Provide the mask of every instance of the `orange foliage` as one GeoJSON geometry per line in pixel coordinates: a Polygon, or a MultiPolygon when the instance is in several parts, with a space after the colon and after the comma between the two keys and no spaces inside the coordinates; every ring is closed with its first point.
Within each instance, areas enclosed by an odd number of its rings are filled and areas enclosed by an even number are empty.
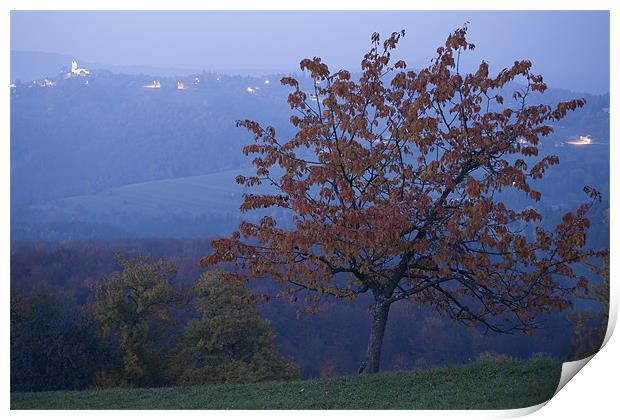
{"type": "MultiPolygon", "coordinates": [[[[534,239],[521,235],[522,224],[542,220],[536,209],[510,210],[497,198],[498,192],[510,189],[522,192],[525,200],[539,201],[542,195],[531,186],[531,180],[542,178],[549,167],[560,163],[557,156],[538,157],[540,141],[552,132],[550,124],[586,103],[582,98],[559,103],[554,107],[526,103],[531,93],[547,90],[542,77],[531,72],[532,63],[523,59],[491,77],[486,61],[472,74],[464,74],[459,67],[460,56],[475,47],[466,40],[467,27],[452,32],[429,66],[418,72],[408,69],[404,60],[391,64],[392,52],[405,32],[394,33],[382,43],[378,34],[371,36],[372,46],[361,62],[361,76],[355,81],[348,71],[332,71],[319,57],[301,60],[300,68],[311,76],[313,87],[306,93],[295,78],[285,77],[280,82],[292,89],[287,101],[294,112],[290,120],[297,133],[288,141],[281,140],[273,127],[246,120],[236,122],[251,133],[255,142],[244,147],[244,154],[254,156],[255,176],[236,179],[250,189],[260,184],[271,184],[276,194],[246,194],[242,211],[273,207],[291,210],[295,227],[286,230],[269,216],[256,223],[243,222],[231,237],[212,241],[214,252],[201,260],[203,267],[227,262],[236,268],[235,275],[245,279],[271,277],[286,287],[282,293],[292,295],[302,290],[349,299],[370,291],[378,303],[388,304],[403,299],[433,307],[466,324],[481,324],[497,332],[528,332],[536,325],[535,313],[560,310],[571,305],[572,282],[577,281],[571,267],[594,253],[586,250],[587,210],[600,198],[597,192],[586,188],[591,200],[568,215],[552,232],[537,227],[534,239]],[[497,92],[515,81],[524,85],[506,99],[497,92]]],[[[314,309],[319,300],[308,302],[314,309]]]]}

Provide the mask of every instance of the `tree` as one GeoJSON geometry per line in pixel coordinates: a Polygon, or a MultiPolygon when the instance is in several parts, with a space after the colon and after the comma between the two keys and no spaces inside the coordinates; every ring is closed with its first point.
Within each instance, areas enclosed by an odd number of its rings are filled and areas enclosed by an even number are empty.
{"type": "Polygon", "coordinates": [[[599,310],[583,310],[572,317],[575,322],[575,329],[572,343],[574,347],[573,356],[576,359],[582,359],[590,356],[596,353],[602,346],[607,333],[609,314],[610,290],[610,257],[609,250],[605,250],[600,256],[602,261],[601,265],[591,265],[592,271],[600,277],[601,281],[598,283],[590,283],[587,288],[579,290],[576,296],[581,299],[595,303],[599,310]]]}
{"type": "Polygon", "coordinates": [[[102,342],[95,332],[93,320],[80,311],[68,310],[50,293],[45,283],[36,285],[28,297],[23,296],[17,291],[12,291],[11,302],[11,388],[12,392],[25,392],[67,389],[81,389],[94,385],[96,372],[112,367],[116,361],[113,351],[102,342]]]}
{"type": "Polygon", "coordinates": [[[222,272],[208,272],[203,274],[192,290],[193,306],[199,317],[188,321],[187,325],[181,336],[178,348],[179,364],[181,368],[180,382],[186,384],[257,382],[271,380],[287,380],[299,378],[299,373],[290,361],[278,354],[274,341],[275,335],[268,322],[262,318],[254,305],[247,303],[250,293],[242,283],[221,281],[225,277],[222,272]]]}
{"type": "Polygon", "coordinates": [[[183,297],[171,282],[171,278],[176,274],[176,267],[161,259],[154,263],[149,263],[150,258],[147,254],[139,256],[132,260],[127,260],[119,252],[117,259],[123,271],[111,275],[103,281],[94,285],[95,302],[92,308],[94,316],[99,322],[102,335],[116,341],[123,361],[122,371],[118,373],[115,385],[142,386],[153,386],[165,383],[167,362],[164,356],[167,349],[159,343],[168,327],[176,325],[177,321],[171,311],[183,302],[183,297]]]}
{"type": "Polygon", "coordinates": [[[467,325],[481,325],[497,333],[531,332],[538,322],[536,315],[570,307],[572,290],[587,283],[571,267],[593,253],[585,248],[586,231],[590,224],[585,213],[601,195],[586,187],[590,200],[566,216],[552,232],[538,225],[532,239],[521,232],[524,224],[540,223],[542,216],[533,208],[511,209],[501,201],[503,192],[512,190],[535,202],[542,198],[531,182],[543,177],[548,168],[559,163],[557,156],[538,157],[540,140],[552,132],[550,124],[585,104],[583,98],[559,103],[555,107],[527,104],[530,94],[547,90],[541,75],[532,74],[530,61],[520,61],[490,77],[488,64],[483,60],[474,74],[464,74],[459,67],[461,55],[475,47],[466,40],[466,26],[451,33],[428,67],[418,72],[407,69],[403,59],[392,64],[392,53],[405,31],[394,33],[382,43],[378,34],[372,34],[372,46],[361,62],[361,75],[356,83],[345,69],[333,73],[319,57],[301,60],[301,71],[308,71],[313,85],[307,93],[296,79],[285,76],[280,82],[292,88],[287,101],[295,113],[289,118],[297,133],[286,143],[278,139],[275,128],[247,120],[237,122],[252,134],[255,142],[243,148],[245,155],[254,155],[255,176],[238,176],[237,182],[249,188],[265,183],[275,190],[272,194],[245,194],[242,212],[263,208],[283,208],[291,213],[293,228],[281,227],[273,217],[265,216],[257,223],[242,222],[231,237],[212,241],[213,252],[201,260],[203,267],[226,263],[235,267],[234,275],[243,279],[270,277],[283,285],[282,296],[303,291],[310,293],[312,308],[319,303],[322,294],[350,300],[369,292],[374,299],[369,345],[360,372],[378,372],[382,343],[390,306],[399,299],[429,306],[467,325]],[[511,87],[515,89],[507,104],[501,93],[511,87]]]}

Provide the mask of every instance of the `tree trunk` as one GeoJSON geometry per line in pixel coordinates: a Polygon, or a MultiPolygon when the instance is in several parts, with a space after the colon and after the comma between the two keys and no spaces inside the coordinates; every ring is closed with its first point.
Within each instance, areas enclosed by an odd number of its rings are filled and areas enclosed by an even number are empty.
{"type": "Polygon", "coordinates": [[[389,303],[377,301],[373,307],[371,328],[367,351],[365,358],[360,367],[359,373],[375,373],[379,371],[380,365],[381,352],[383,341],[390,305],[389,303]]]}

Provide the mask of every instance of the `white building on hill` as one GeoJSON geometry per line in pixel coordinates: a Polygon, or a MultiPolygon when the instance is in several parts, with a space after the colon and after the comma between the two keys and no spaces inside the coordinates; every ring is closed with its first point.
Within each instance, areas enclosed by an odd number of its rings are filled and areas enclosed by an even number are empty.
{"type": "Polygon", "coordinates": [[[146,85],[145,84],[144,88],[154,89],[158,89],[161,88],[161,84],[160,81],[156,80],[154,80],[152,84],[146,85]]]}
{"type": "Polygon", "coordinates": [[[89,69],[79,68],[77,63],[74,59],[71,64],[71,76],[86,76],[90,74],[90,73],[89,69]]]}

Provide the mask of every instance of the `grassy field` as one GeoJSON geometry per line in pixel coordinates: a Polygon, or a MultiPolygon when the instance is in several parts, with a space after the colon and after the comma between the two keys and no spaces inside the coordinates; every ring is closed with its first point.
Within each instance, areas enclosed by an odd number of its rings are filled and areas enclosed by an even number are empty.
{"type": "Polygon", "coordinates": [[[185,387],[141,389],[118,389],[11,394],[11,409],[498,409],[519,408],[539,404],[551,398],[559,382],[561,367],[560,362],[542,361],[486,363],[456,367],[428,369],[409,372],[395,372],[302,381],[236,385],[220,385],[185,387]]]}
{"type": "MultiPolygon", "coordinates": [[[[238,212],[239,206],[242,202],[242,195],[245,189],[236,183],[235,179],[238,174],[250,174],[252,170],[240,169],[204,175],[131,184],[93,194],[68,197],[32,207],[42,211],[52,212],[70,219],[80,215],[95,218],[110,214],[135,213],[146,215],[154,215],[174,213],[192,215],[197,215],[207,211],[212,214],[224,214],[232,212],[238,212]]],[[[262,188],[254,191],[268,191],[268,189],[262,188]]]]}

